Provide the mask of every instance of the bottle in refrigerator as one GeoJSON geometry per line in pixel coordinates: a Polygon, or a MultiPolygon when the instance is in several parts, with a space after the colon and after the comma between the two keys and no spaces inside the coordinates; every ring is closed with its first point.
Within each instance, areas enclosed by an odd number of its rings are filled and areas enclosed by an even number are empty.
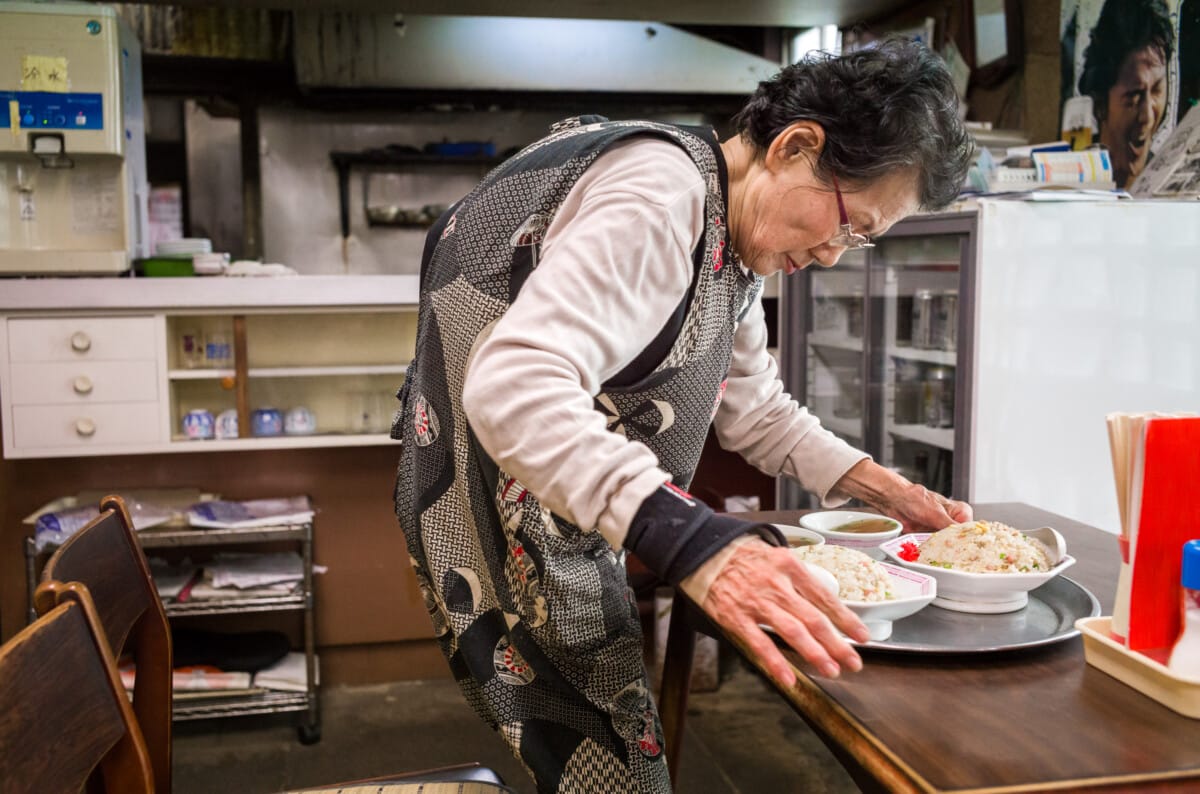
{"type": "Polygon", "coordinates": [[[933,290],[925,289],[915,291],[912,302],[912,321],[911,335],[912,347],[920,349],[929,349],[933,347],[934,298],[933,290]]]}
{"type": "Polygon", "coordinates": [[[937,428],[948,428],[954,425],[954,373],[951,368],[942,366],[933,366],[926,373],[924,396],[924,419],[927,426],[937,428]]]}
{"type": "Polygon", "coordinates": [[[835,368],[838,390],[833,409],[833,414],[839,418],[848,419],[859,419],[862,415],[862,381],[861,372],[858,366],[846,365],[835,368]]]}
{"type": "Polygon", "coordinates": [[[893,422],[898,425],[909,424],[921,424],[924,418],[923,409],[924,383],[920,366],[917,362],[909,360],[898,360],[895,370],[893,413],[893,422]]]}
{"type": "Polygon", "coordinates": [[[930,348],[948,351],[956,351],[956,344],[958,313],[957,308],[958,296],[956,291],[948,291],[934,296],[933,305],[933,318],[931,331],[930,348]]]}
{"type": "Polygon", "coordinates": [[[862,290],[856,290],[849,298],[845,299],[847,322],[847,334],[852,338],[861,339],[864,331],[864,299],[862,290]]]}

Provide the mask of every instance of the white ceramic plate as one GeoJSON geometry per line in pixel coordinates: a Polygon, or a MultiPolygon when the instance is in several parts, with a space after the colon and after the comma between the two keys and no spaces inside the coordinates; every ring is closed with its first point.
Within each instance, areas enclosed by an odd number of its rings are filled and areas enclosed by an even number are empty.
{"type": "Polygon", "coordinates": [[[1028,604],[1028,593],[1063,572],[1077,561],[1069,555],[1064,555],[1057,565],[1047,571],[1024,573],[975,573],[943,568],[905,560],[899,555],[904,544],[911,542],[919,546],[930,537],[930,533],[913,533],[885,541],[880,547],[884,554],[900,566],[934,577],[937,581],[937,596],[933,601],[934,606],[961,612],[992,614],[1018,611],[1028,604]]]}
{"type": "Polygon", "coordinates": [[[841,510],[811,512],[800,517],[800,524],[802,528],[818,532],[831,544],[853,548],[866,554],[874,559],[883,560],[886,556],[878,549],[881,543],[900,534],[902,526],[899,521],[874,513],[841,510]],[[867,534],[860,533],[840,532],[834,528],[856,521],[869,519],[882,519],[892,522],[893,527],[887,531],[867,534]]]}

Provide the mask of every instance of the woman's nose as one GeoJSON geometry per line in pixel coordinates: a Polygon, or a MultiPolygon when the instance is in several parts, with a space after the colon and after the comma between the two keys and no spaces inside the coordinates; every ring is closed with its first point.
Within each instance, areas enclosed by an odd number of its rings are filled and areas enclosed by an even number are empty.
{"type": "Polygon", "coordinates": [[[837,264],[843,254],[847,249],[842,246],[838,246],[827,243],[812,251],[814,259],[818,265],[824,268],[832,268],[837,264]]]}

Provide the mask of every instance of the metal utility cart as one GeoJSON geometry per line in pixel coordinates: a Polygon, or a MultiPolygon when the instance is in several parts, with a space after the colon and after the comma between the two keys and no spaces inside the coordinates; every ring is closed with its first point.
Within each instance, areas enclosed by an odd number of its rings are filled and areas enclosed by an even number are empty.
{"type": "MultiPolygon", "coordinates": [[[[316,664],[312,542],[314,525],[308,523],[248,528],[197,529],[188,527],[153,528],[140,531],[137,536],[143,549],[183,549],[283,542],[298,544],[303,562],[303,578],[299,591],[278,595],[237,597],[180,602],[170,599],[163,602],[167,618],[199,616],[217,616],[272,612],[303,611],[303,640],[306,665],[306,689],[302,692],[272,691],[223,697],[216,695],[197,700],[176,698],[173,708],[173,719],[179,721],[250,715],[304,712],[304,718],[297,728],[299,740],[305,744],[316,743],[321,737],[316,664]]],[[[30,610],[41,565],[33,538],[27,538],[25,544],[30,610]]],[[[30,619],[37,617],[31,611],[30,619]]]]}

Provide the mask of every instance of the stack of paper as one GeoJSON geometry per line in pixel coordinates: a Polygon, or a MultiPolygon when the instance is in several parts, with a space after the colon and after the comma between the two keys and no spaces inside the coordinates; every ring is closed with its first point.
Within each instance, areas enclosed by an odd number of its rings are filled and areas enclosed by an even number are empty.
{"type": "Polygon", "coordinates": [[[303,524],[312,520],[314,512],[307,495],[282,498],[241,501],[210,501],[193,504],[188,511],[188,519],[191,526],[215,528],[239,528],[303,524]]]}
{"type": "MultiPolygon", "coordinates": [[[[256,673],[253,680],[253,685],[260,688],[296,692],[307,692],[307,678],[306,657],[304,653],[296,652],[291,652],[275,664],[256,673]]],[[[316,672],[314,684],[319,684],[319,672],[316,672]]],[[[314,657],[314,672],[318,661],[314,657]]]]}

